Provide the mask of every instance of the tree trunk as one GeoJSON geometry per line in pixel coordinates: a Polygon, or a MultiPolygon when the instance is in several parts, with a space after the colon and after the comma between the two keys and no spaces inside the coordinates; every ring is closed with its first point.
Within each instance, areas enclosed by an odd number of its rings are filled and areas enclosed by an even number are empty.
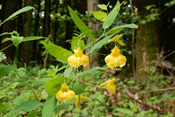
{"type": "MultiPolygon", "coordinates": [[[[151,69],[149,68],[154,65],[156,64],[152,62],[154,61],[152,60],[157,60],[156,55],[158,51],[158,42],[157,44],[158,37],[158,33],[156,21],[152,21],[152,22],[144,24],[139,24],[139,28],[136,33],[137,34],[136,39],[136,76],[141,76],[149,74],[151,69]]],[[[138,8],[138,15],[143,16],[147,15],[148,13],[148,11],[146,11],[145,6],[153,4],[155,4],[159,1],[154,0],[150,2],[151,1],[145,1],[135,0],[133,1],[134,7],[135,5],[137,10],[138,8]]]]}
{"type": "MultiPolygon", "coordinates": [[[[3,15],[2,17],[2,21],[4,20],[12,14],[18,10],[19,0],[4,0],[3,3],[2,8],[3,6],[2,11],[3,12],[2,15],[3,15]]],[[[4,23],[1,27],[2,28],[1,33],[6,32],[13,32],[11,31],[15,30],[16,24],[16,19],[12,19],[14,20],[10,20],[4,23]]],[[[13,46],[12,46],[7,49],[3,51],[7,57],[11,60],[13,60],[15,51],[15,47],[13,46]]],[[[11,41],[8,41],[2,44],[1,45],[1,49],[6,47],[12,43],[11,41]]],[[[1,40],[7,37],[8,36],[2,36],[0,40],[1,40]]]]}
{"type": "MultiPolygon", "coordinates": [[[[90,62],[89,60],[89,65],[83,69],[85,70],[98,66],[99,66],[98,60],[98,56],[96,53],[95,55],[89,56],[90,62]]],[[[97,11],[98,9],[97,5],[99,4],[99,0],[87,0],[88,11],[89,13],[93,11],[97,11]]],[[[98,24],[93,24],[92,22],[88,22],[88,27],[92,29],[93,30],[97,30],[98,28],[98,24]]],[[[87,44],[91,42],[91,39],[88,39],[86,43],[87,43],[87,44]]],[[[85,51],[86,54],[89,50],[90,49],[86,49],[86,53],[85,51]]]]}
{"type": "MultiPolygon", "coordinates": [[[[32,57],[31,52],[31,47],[30,49],[31,45],[31,42],[23,42],[21,45],[20,57],[20,61],[23,63],[28,63],[30,59],[29,57],[32,57]]],[[[31,10],[27,12],[26,11],[25,20],[25,21],[23,29],[23,34],[24,38],[26,36],[30,36],[31,32],[32,18],[32,10],[31,10]]],[[[26,6],[33,6],[33,0],[26,0],[26,6]]]]}

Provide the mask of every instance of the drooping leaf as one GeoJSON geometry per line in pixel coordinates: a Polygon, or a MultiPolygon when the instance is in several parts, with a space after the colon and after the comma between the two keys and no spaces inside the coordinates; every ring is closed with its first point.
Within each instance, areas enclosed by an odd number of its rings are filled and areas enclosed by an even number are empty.
{"type": "Polygon", "coordinates": [[[103,4],[98,4],[100,5],[97,5],[100,9],[105,10],[107,10],[107,5],[103,4]]]}
{"type": "Polygon", "coordinates": [[[70,105],[75,104],[76,99],[74,98],[71,102],[65,101],[58,106],[58,109],[61,110],[65,109],[70,105]]]}
{"type": "Polygon", "coordinates": [[[28,101],[30,94],[30,92],[28,92],[23,94],[22,94],[16,97],[14,101],[14,104],[17,105],[18,105],[23,102],[28,101]]]}
{"type": "Polygon", "coordinates": [[[53,117],[54,109],[55,111],[57,101],[55,96],[50,96],[46,101],[44,104],[42,111],[42,117],[53,117]]]}
{"type": "Polygon", "coordinates": [[[116,16],[117,16],[120,9],[120,7],[118,7],[120,4],[120,2],[118,1],[112,11],[107,15],[107,19],[103,24],[103,29],[106,29],[112,25],[112,24],[116,18],[116,16]],[[117,9],[116,10],[116,8],[117,8],[117,9]],[[115,10],[114,11],[114,9],[115,9],[115,10]]]}
{"type": "Polygon", "coordinates": [[[45,84],[48,80],[48,78],[39,78],[41,79],[32,80],[31,82],[36,85],[42,86],[46,85],[45,84]]]}
{"type": "Polygon", "coordinates": [[[71,66],[69,67],[66,69],[65,69],[64,73],[64,77],[68,78],[71,77],[75,77],[75,74],[72,72],[73,68],[71,66]]]}
{"type": "Polygon", "coordinates": [[[22,110],[26,112],[28,112],[34,110],[38,107],[44,105],[40,102],[36,101],[26,101],[22,103],[15,107],[12,111],[12,112],[16,112],[20,110],[22,110]]]}
{"type": "Polygon", "coordinates": [[[51,95],[56,95],[56,93],[60,90],[61,86],[64,82],[64,78],[58,77],[54,77],[56,78],[48,79],[48,80],[45,85],[45,90],[51,95]]]}
{"type": "Polygon", "coordinates": [[[0,78],[5,75],[11,71],[15,69],[16,66],[12,65],[0,65],[0,78]]]}
{"type": "Polygon", "coordinates": [[[72,90],[74,91],[76,95],[80,95],[82,92],[83,94],[86,87],[84,84],[79,83],[74,85],[72,90]]]}
{"type": "Polygon", "coordinates": [[[46,37],[36,36],[31,36],[27,37],[24,37],[22,42],[29,41],[37,40],[44,39],[46,37]]]}
{"type": "Polygon", "coordinates": [[[79,47],[80,47],[83,52],[85,48],[85,46],[84,41],[83,41],[77,37],[73,37],[71,44],[71,47],[72,51],[73,51],[79,47]]]}
{"type": "Polygon", "coordinates": [[[91,49],[89,53],[91,55],[95,54],[104,44],[114,36],[114,34],[112,34],[108,36],[103,39],[95,44],[91,49]]]}
{"type": "Polygon", "coordinates": [[[67,63],[68,63],[67,60],[69,56],[73,55],[73,53],[72,52],[67,50],[68,49],[65,49],[60,46],[54,45],[56,44],[50,43],[48,44],[42,41],[41,43],[43,44],[46,49],[46,51],[47,49],[49,53],[57,59],[62,62],[67,63]]]}
{"type": "Polygon", "coordinates": [[[95,11],[94,13],[94,17],[99,20],[102,21],[106,21],[107,19],[107,13],[100,11],[95,11]]]}
{"type": "Polygon", "coordinates": [[[139,27],[135,24],[125,24],[127,25],[123,25],[115,27],[108,31],[105,35],[110,34],[121,31],[122,30],[125,28],[137,28],[139,27]]]}
{"type": "Polygon", "coordinates": [[[88,37],[93,40],[95,40],[95,38],[91,32],[92,31],[88,28],[87,24],[86,26],[85,24],[78,16],[73,10],[72,8],[68,6],[68,9],[72,19],[81,32],[88,37]]]}
{"type": "Polygon", "coordinates": [[[22,42],[23,38],[24,37],[15,36],[11,36],[11,40],[12,40],[14,46],[16,47],[22,42]]]}
{"type": "Polygon", "coordinates": [[[30,10],[34,8],[30,6],[27,6],[17,11],[11,15],[5,20],[0,24],[0,26],[4,23],[9,20],[22,13],[30,10]]]}

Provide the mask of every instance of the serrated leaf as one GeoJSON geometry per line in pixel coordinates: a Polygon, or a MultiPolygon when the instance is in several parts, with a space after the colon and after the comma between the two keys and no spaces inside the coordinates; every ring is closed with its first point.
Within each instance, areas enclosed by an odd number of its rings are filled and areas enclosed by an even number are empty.
{"type": "Polygon", "coordinates": [[[116,110],[123,113],[124,114],[131,115],[129,116],[133,115],[133,112],[131,110],[123,108],[117,108],[116,110]]]}
{"type": "Polygon", "coordinates": [[[73,51],[79,47],[80,47],[83,52],[85,48],[85,46],[84,41],[83,41],[77,37],[73,37],[71,44],[71,47],[72,51],[73,51]]]}
{"type": "Polygon", "coordinates": [[[118,7],[120,4],[120,2],[118,1],[112,11],[107,15],[107,19],[103,24],[103,29],[106,29],[112,25],[112,24],[116,18],[116,16],[117,16],[120,9],[120,7],[118,7]],[[116,10],[116,8],[117,8],[117,9],[116,10]],[[115,9],[115,10],[114,11],[114,9],[115,9]]]}
{"type": "Polygon", "coordinates": [[[104,4],[100,4],[98,5],[97,5],[100,9],[105,10],[107,10],[107,6],[104,4]]]}
{"type": "Polygon", "coordinates": [[[30,10],[34,8],[30,6],[27,6],[17,11],[11,15],[5,20],[0,24],[0,26],[4,23],[9,20],[22,13],[30,10]]]}
{"type": "Polygon", "coordinates": [[[16,112],[20,110],[22,110],[26,112],[28,112],[34,110],[38,107],[44,105],[40,102],[36,101],[26,101],[22,103],[15,107],[12,111],[12,112],[16,112]]]}
{"type": "Polygon", "coordinates": [[[88,37],[93,40],[95,40],[95,38],[91,32],[92,31],[88,28],[87,24],[86,26],[85,24],[78,16],[73,10],[72,8],[68,6],[68,9],[72,19],[81,32],[88,37]]]}
{"type": "Polygon", "coordinates": [[[104,44],[114,36],[114,34],[112,34],[108,36],[103,39],[95,44],[91,49],[89,53],[91,55],[95,54],[104,44]]]}
{"type": "Polygon", "coordinates": [[[94,13],[94,17],[99,20],[102,21],[106,21],[107,19],[107,13],[100,11],[95,11],[94,13]]]}
{"type": "Polygon", "coordinates": [[[15,106],[16,105],[20,105],[19,104],[28,100],[30,95],[30,92],[28,92],[23,94],[22,94],[16,97],[14,101],[15,106]]]}
{"type": "Polygon", "coordinates": [[[64,82],[64,78],[58,77],[54,77],[56,78],[48,79],[48,80],[45,85],[45,90],[51,95],[56,95],[56,93],[60,90],[61,86],[64,82]]]}
{"type": "Polygon", "coordinates": [[[56,107],[57,101],[55,96],[50,96],[46,101],[44,104],[42,111],[42,117],[52,117],[55,109],[56,107]]]}
{"type": "Polygon", "coordinates": [[[79,94],[84,93],[84,91],[86,87],[86,86],[80,83],[74,85],[72,90],[74,91],[76,95],[81,95],[79,94]]]}
{"type": "Polygon", "coordinates": [[[108,31],[105,35],[110,34],[121,31],[122,30],[125,28],[137,28],[139,27],[135,24],[125,24],[127,25],[123,25],[115,27],[108,31]]]}
{"type": "Polygon", "coordinates": [[[14,46],[16,47],[22,42],[23,38],[24,37],[12,36],[11,35],[11,39],[12,41],[14,46]]]}
{"type": "Polygon", "coordinates": [[[16,66],[10,65],[0,65],[0,78],[5,75],[11,71],[15,69],[16,66]]]}
{"type": "Polygon", "coordinates": [[[43,44],[46,49],[46,51],[47,49],[49,53],[57,59],[62,62],[67,63],[68,63],[67,60],[69,56],[73,55],[73,53],[72,52],[67,50],[68,49],[65,49],[60,46],[54,45],[56,44],[50,43],[48,44],[42,41],[41,43],[43,44]]]}

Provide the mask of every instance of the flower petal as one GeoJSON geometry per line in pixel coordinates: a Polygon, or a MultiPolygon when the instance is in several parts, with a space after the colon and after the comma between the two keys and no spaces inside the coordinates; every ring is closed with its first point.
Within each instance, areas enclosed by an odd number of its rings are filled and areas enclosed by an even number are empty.
{"type": "Polygon", "coordinates": [[[114,66],[115,60],[114,62],[115,58],[113,56],[109,55],[105,57],[105,61],[108,67],[112,69],[116,66],[114,66]]]}
{"type": "Polygon", "coordinates": [[[120,55],[116,58],[115,59],[115,64],[116,66],[123,67],[125,65],[127,60],[125,56],[121,55],[120,55]]]}
{"type": "Polygon", "coordinates": [[[84,54],[81,58],[81,62],[83,63],[81,63],[85,68],[89,63],[89,57],[85,55],[84,54]]]}
{"type": "Polygon", "coordinates": [[[70,66],[75,67],[77,66],[77,57],[75,55],[71,55],[68,59],[68,64],[69,62],[70,66]]]}
{"type": "Polygon", "coordinates": [[[89,98],[85,96],[79,95],[81,96],[77,96],[76,94],[75,99],[76,97],[75,107],[78,108],[80,107],[80,101],[85,100],[89,100],[91,102],[93,101],[89,98]]]}

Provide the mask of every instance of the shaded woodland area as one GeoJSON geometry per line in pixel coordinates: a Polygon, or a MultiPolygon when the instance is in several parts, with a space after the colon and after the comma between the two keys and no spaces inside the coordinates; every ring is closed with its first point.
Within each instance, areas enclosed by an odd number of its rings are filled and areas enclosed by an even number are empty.
{"type": "MultiPolygon", "coordinates": [[[[106,68],[106,64],[104,58],[109,54],[113,47],[113,45],[105,45],[95,54],[89,57],[89,65],[84,68],[80,68],[80,75],[87,72],[87,75],[82,75],[82,79],[75,75],[75,79],[86,86],[91,86],[92,88],[87,90],[87,95],[93,100],[99,100],[98,104],[91,106],[87,104],[83,104],[79,112],[72,106],[67,110],[65,109],[62,113],[57,111],[62,107],[58,106],[55,110],[53,115],[57,116],[76,116],[93,116],[131,116],[135,117],[137,113],[140,117],[146,116],[155,117],[173,117],[175,113],[175,47],[175,2],[172,0],[126,0],[126,3],[121,5],[120,11],[112,25],[109,29],[112,29],[113,27],[127,24],[134,24],[138,25],[138,29],[124,29],[114,34],[123,34],[121,39],[125,44],[121,50],[122,54],[126,56],[127,60],[126,66],[121,69],[119,68],[110,69],[106,68]],[[106,91],[102,91],[99,94],[100,89],[98,87],[101,81],[103,81],[109,77],[114,77],[118,78],[117,83],[117,93],[113,95],[106,91]],[[101,101],[105,101],[106,105],[101,105],[101,101]],[[92,110],[92,113],[86,113],[87,110],[92,110]],[[70,115],[66,113],[75,113],[70,115]],[[123,108],[118,110],[115,108],[123,108]],[[121,110],[125,108],[129,110],[121,110]],[[103,114],[105,115],[100,115],[99,112],[103,114]]],[[[101,24],[103,23],[93,17],[93,11],[97,11],[101,9],[96,5],[101,4],[109,4],[107,11],[111,11],[116,4],[117,0],[44,0],[0,0],[0,22],[3,21],[16,11],[26,6],[32,6],[34,9],[21,14],[9,21],[3,24],[0,28],[0,33],[17,31],[20,36],[42,36],[44,41],[48,43],[53,43],[66,49],[71,51],[71,40],[75,37],[82,36],[85,44],[89,44],[92,40],[83,37],[83,35],[74,23],[70,15],[68,8],[69,5],[87,26],[92,29],[92,33],[96,39],[105,33],[101,24]]],[[[41,84],[35,86],[36,82],[27,79],[30,77],[36,79],[50,77],[48,74],[59,69],[58,76],[66,76],[68,77],[72,75],[72,70],[69,75],[64,75],[67,73],[68,67],[64,67],[65,64],[55,59],[44,47],[39,40],[22,42],[18,47],[12,46],[2,51],[7,58],[8,63],[16,65],[20,68],[26,69],[19,72],[26,74],[27,83],[35,83],[31,86],[35,91],[38,102],[46,102],[48,95],[46,96],[44,88],[46,80],[45,78],[41,84]],[[41,97],[37,96],[41,94],[41,97]]],[[[13,43],[9,40],[2,44],[2,40],[10,36],[11,35],[0,36],[0,50],[2,50],[13,43]]],[[[0,108],[0,113],[5,114],[11,111],[9,107],[5,110],[0,108]]],[[[15,92],[14,97],[24,93],[19,90],[14,88],[15,92]]],[[[7,77],[3,77],[1,86],[8,82],[7,77]]],[[[36,110],[37,112],[36,116],[41,116],[41,109],[36,110]]],[[[15,77],[19,80],[20,76],[8,75],[12,78],[15,77]]],[[[3,100],[1,104],[4,106],[7,99],[2,100],[4,96],[0,101],[3,100]]],[[[22,113],[24,116],[35,111],[22,113]]],[[[91,50],[87,48],[84,53],[87,54],[91,50]]],[[[22,83],[22,86],[15,86],[19,88],[24,87],[22,83]]],[[[119,0],[121,4],[124,0],[119,0]]],[[[6,62],[2,62],[1,64],[6,64],[6,62]]]]}

